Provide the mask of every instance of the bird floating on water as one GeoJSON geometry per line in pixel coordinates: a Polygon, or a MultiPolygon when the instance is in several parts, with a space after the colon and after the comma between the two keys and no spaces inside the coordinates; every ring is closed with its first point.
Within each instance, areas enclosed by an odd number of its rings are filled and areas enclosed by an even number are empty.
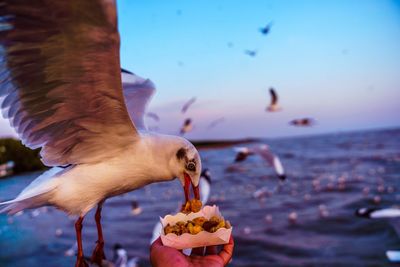
{"type": "Polygon", "coordinates": [[[275,171],[278,176],[280,180],[285,180],[286,178],[285,172],[280,160],[279,157],[272,153],[270,149],[269,150],[269,146],[264,144],[264,145],[249,148],[247,147],[235,147],[234,149],[237,153],[235,158],[235,162],[240,162],[246,160],[248,156],[252,155],[257,154],[263,158],[270,166],[274,167],[275,171]]]}
{"type": "Polygon", "coordinates": [[[271,87],[269,90],[271,98],[271,100],[270,104],[266,109],[267,111],[272,112],[280,111],[281,109],[278,104],[278,98],[277,94],[274,89],[274,88],[271,87]]]}
{"type": "MultiPolygon", "coordinates": [[[[89,210],[97,207],[95,217],[98,234],[98,241],[91,258],[92,262],[100,264],[104,258],[104,242],[100,218],[103,204],[107,198],[128,192],[155,182],[169,181],[178,178],[183,185],[186,201],[189,197],[189,189],[191,184],[196,198],[200,198],[198,186],[201,168],[201,160],[196,148],[184,138],[147,132],[143,119],[146,106],[154,91],[149,80],[147,90],[141,90],[122,86],[119,52],[120,47],[115,0],[68,1],[46,1],[42,4],[29,0],[1,0],[0,19],[1,70],[0,95],[4,97],[2,104],[3,116],[7,118],[25,145],[33,149],[42,148],[40,153],[43,163],[51,168],[33,181],[15,199],[1,203],[2,211],[14,214],[25,209],[51,205],[68,213],[80,216],[75,223],[78,251],[75,267],[86,266],[82,246],[82,223],[89,210]]],[[[139,77],[131,73],[121,74],[130,75],[133,81],[140,81],[139,77]]]]}
{"type": "Polygon", "coordinates": [[[142,209],[139,205],[139,204],[136,200],[132,200],[134,201],[131,201],[131,214],[135,216],[140,214],[142,213],[142,209]]]}

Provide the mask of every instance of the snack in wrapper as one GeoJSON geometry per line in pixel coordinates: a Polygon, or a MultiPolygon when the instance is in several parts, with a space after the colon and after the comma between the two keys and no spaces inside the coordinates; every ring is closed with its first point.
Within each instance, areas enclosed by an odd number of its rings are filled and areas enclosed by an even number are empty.
{"type": "Polygon", "coordinates": [[[222,218],[218,218],[217,216],[213,216],[208,220],[203,216],[184,222],[185,221],[179,221],[174,225],[167,224],[164,228],[164,234],[175,233],[178,237],[184,233],[189,233],[193,235],[197,234],[202,231],[206,231],[212,233],[216,232],[219,229],[223,227],[228,229],[231,227],[229,221],[226,221],[222,218]]]}
{"type": "Polygon", "coordinates": [[[215,206],[205,206],[198,212],[193,212],[186,214],[181,212],[174,215],[168,215],[161,219],[162,228],[161,237],[163,245],[179,249],[184,249],[198,247],[227,244],[232,232],[232,228],[229,222],[225,220],[219,211],[218,207],[214,205],[215,206]]]}

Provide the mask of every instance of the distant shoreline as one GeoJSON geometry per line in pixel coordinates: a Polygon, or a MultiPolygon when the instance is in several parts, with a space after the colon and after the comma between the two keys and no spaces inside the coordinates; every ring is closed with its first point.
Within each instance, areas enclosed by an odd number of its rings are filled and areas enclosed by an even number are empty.
{"type": "Polygon", "coordinates": [[[254,143],[260,141],[260,139],[256,138],[244,138],[244,139],[224,140],[190,140],[191,143],[198,149],[208,149],[223,148],[241,144],[254,143]]]}

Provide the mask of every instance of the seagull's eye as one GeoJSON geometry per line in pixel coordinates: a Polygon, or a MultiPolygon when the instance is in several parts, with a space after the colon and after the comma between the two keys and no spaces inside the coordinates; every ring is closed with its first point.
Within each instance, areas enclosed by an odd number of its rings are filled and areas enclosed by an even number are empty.
{"type": "Polygon", "coordinates": [[[193,162],[189,162],[186,167],[187,169],[191,171],[195,171],[196,169],[196,164],[193,162]]]}

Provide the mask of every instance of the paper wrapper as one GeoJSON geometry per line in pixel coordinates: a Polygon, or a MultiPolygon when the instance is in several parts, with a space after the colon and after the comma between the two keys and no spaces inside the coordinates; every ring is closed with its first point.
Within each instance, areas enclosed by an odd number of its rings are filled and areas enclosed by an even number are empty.
{"type": "Polygon", "coordinates": [[[185,222],[192,219],[203,216],[207,219],[209,219],[213,216],[216,216],[220,218],[223,218],[217,206],[213,205],[214,206],[204,206],[202,210],[196,213],[185,214],[183,213],[178,213],[175,215],[168,215],[163,218],[160,218],[162,226],[161,238],[163,245],[171,247],[178,249],[184,249],[207,246],[227,244],[229,241],[232,231],[232,227],[228,229],[224,228],[219,228],[216,232],[212,233],[206,231],[202,231],[197,234],[193,235],[188,233],[185,233],[179,236],[173,233],[165,235],[164,231],[164,227],[168,224],[173,225],[179,221],[183,221],[185,222]]]}

